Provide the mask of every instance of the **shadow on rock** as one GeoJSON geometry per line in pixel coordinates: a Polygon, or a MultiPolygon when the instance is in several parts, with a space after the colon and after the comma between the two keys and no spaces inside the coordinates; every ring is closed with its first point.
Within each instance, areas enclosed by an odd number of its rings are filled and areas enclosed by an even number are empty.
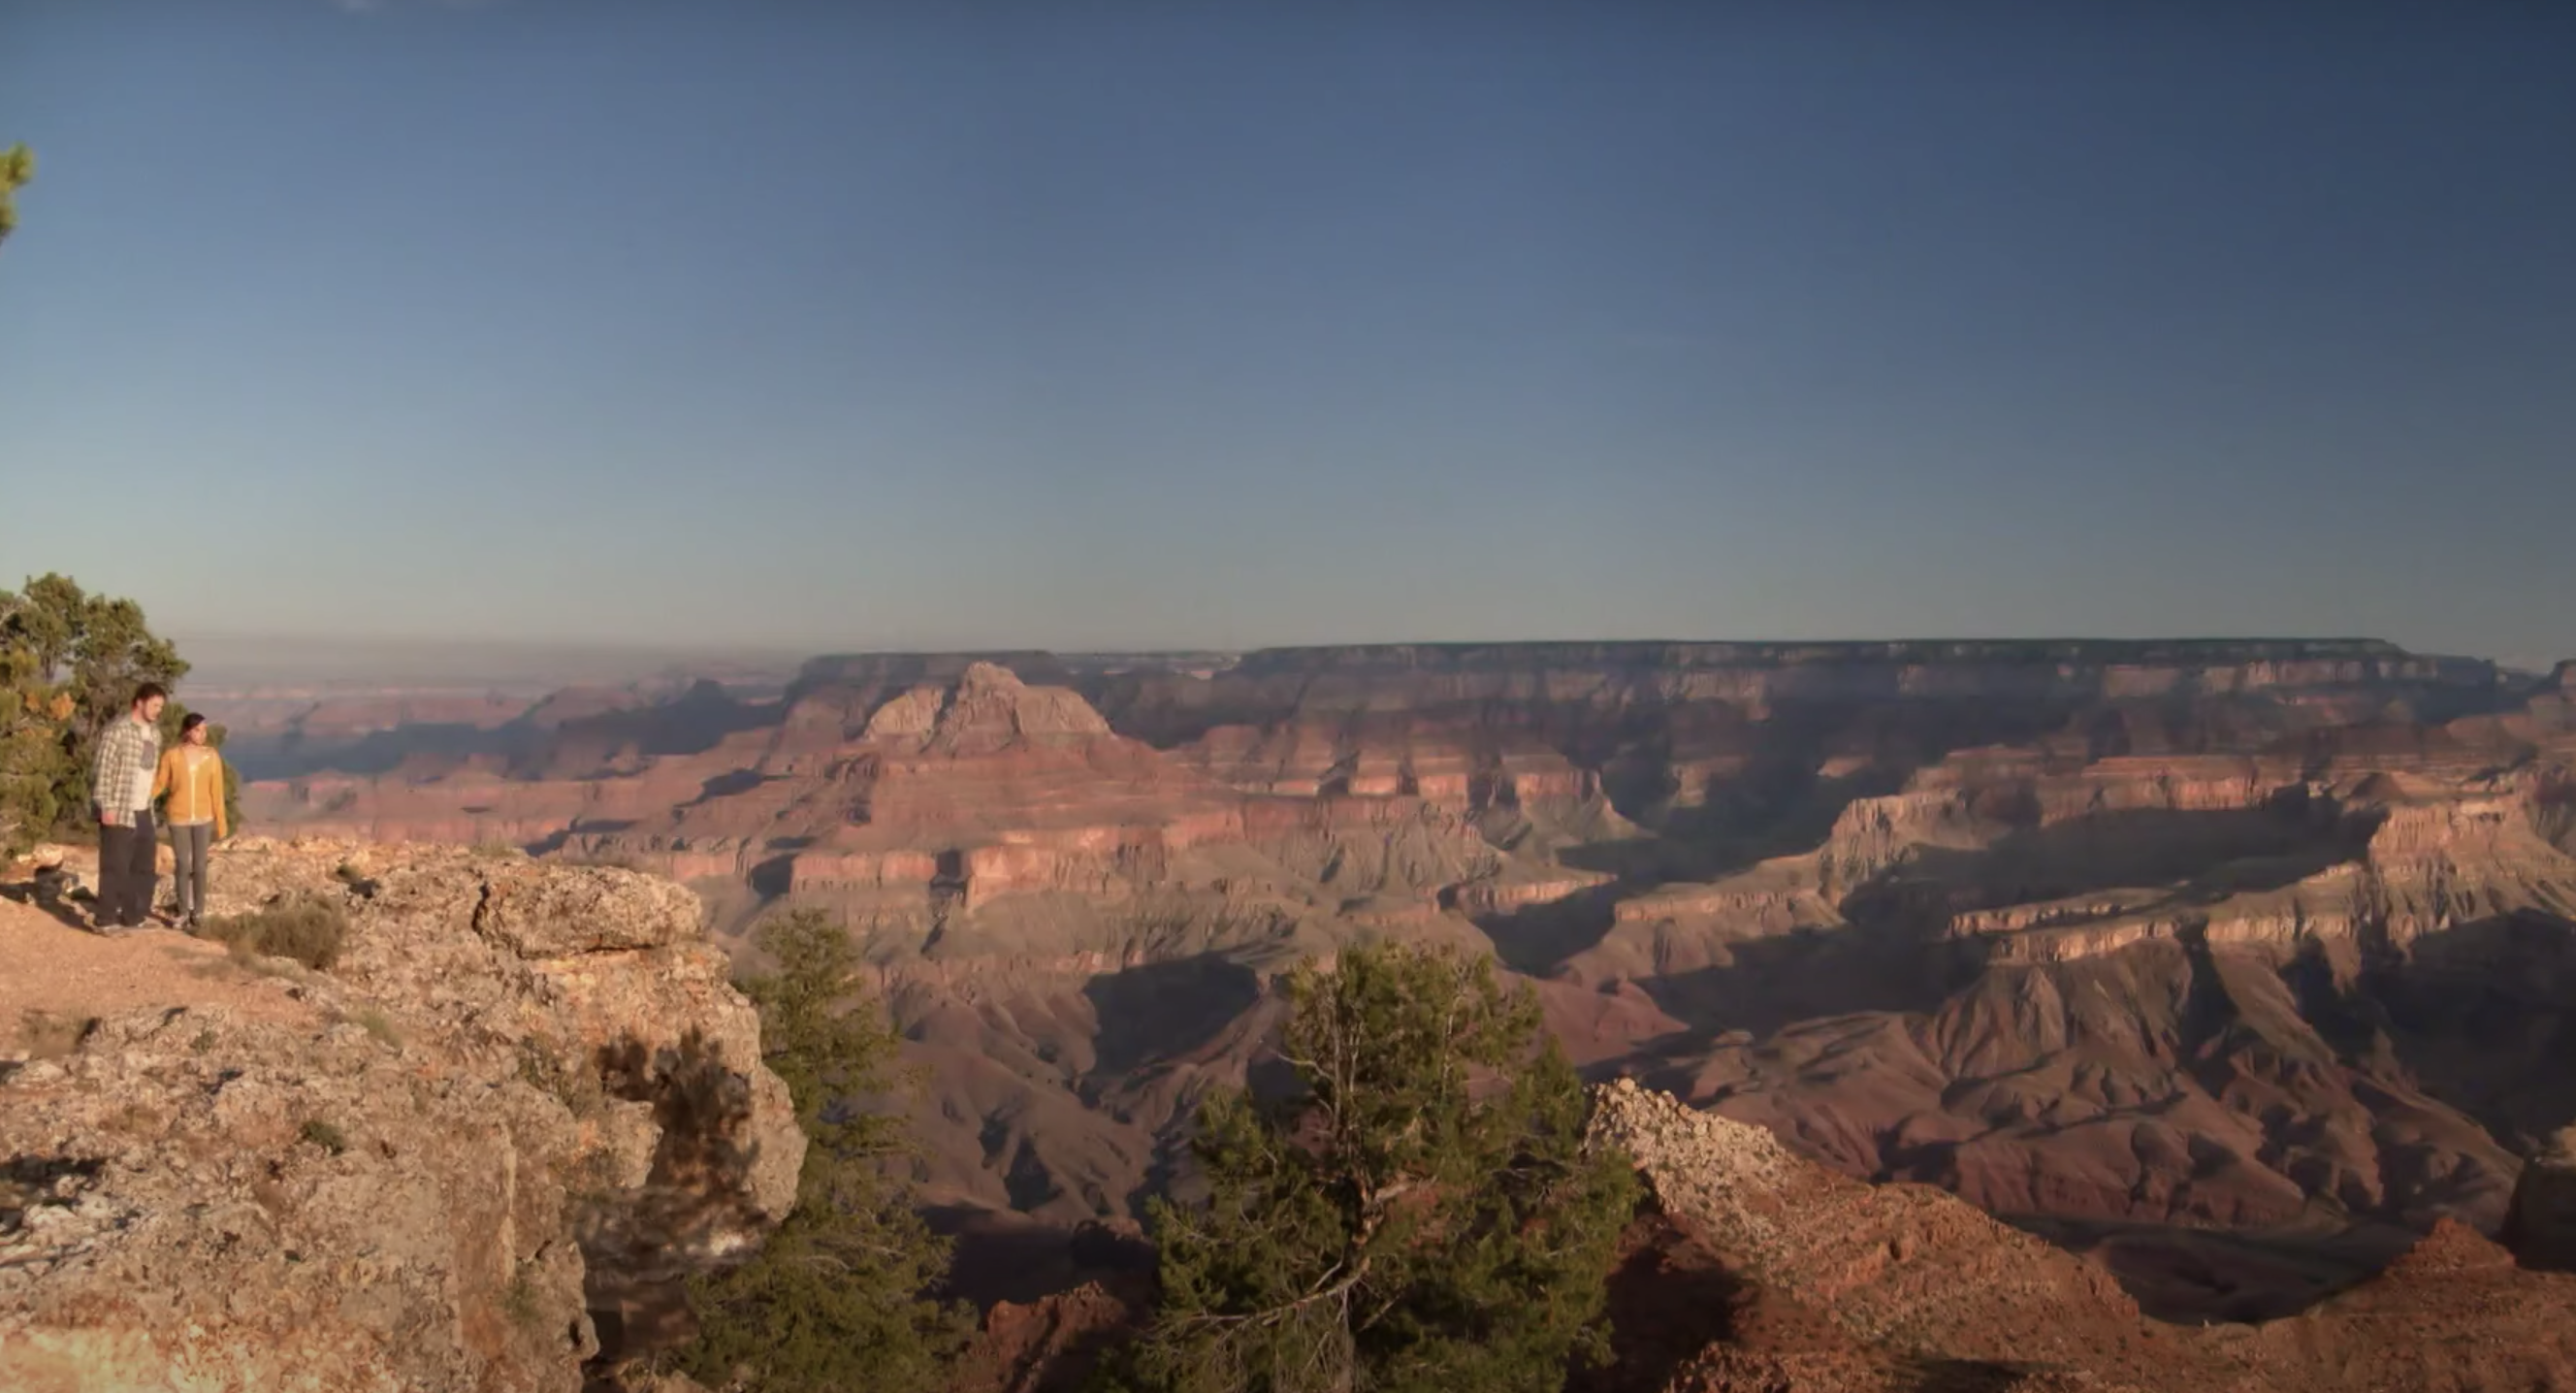
{"type": "Polygon", "coordinates": [[[1155,1249],[1135,1223],[1089,1221],[1070,1226],[1036,1220],[1014,1213],[969,1205],[932,1206],[923,1212],[931,1230],[952,1243],[946,1293],[984,1310],[1002,1302],[1029,1303],[1077,1288],[1088,1281],[1113,1282],[1149,1279],[1156,1267],[1155,1249]]]}
{"type": "Polygon", "coordinates": [[[1567,1380],[1567,1393],[1662,1393],[1679,1369],[1711,1345],[1734,1338],[1735,1313],[1746,1292],[1741,1281],[1697,1238],[1649,1205],[1642,1205],[1623,1238],[1620,1257],[1606,1284],[1612,1359],[1603,1367],[1577,1367],[1567,1380]]]}
{"type": "Polygon", "coordinates": [[[78,904],[94,901],[76,873],[65,868],[40,868],[32,880],[22,885],[0,886],[0,896],[40,909],[68,927],[89,932],[91,925],[78,904]]]}
{"type": "Polygon", "coordinates": [[[95,1180],[105,1165],[104,1160],[55,1156],[18,1155],[0,1163],[0,1238],[12,1234],[25,1227],[30,1211],[51,1206],[66,1206],[75,1202],[79,1193],[95,1180]]]}
{"type": "Polygon", "coordinates": [[[746,1138],[753,1113],[751,1081],[727,1065],[720,1046],[693,1030],[675,1044],[652,1047],[631,1036],[596,1052],[597,1080],[612,1100],[649,1105],[659,1134],[643,1186],[624,1190],[603,1186],[575,1199],[583,1207],[574,1227],[587,1264],[585,1296],[600,1339],[602,1365],[677,1346],[695,1334],[684,1289],[687,1277],[737,1262],[755,1248],[770,1222],[750,1196],[749,1178],[760,1149],[746,1138]]]}
{"type": "Polygon", "coordinates": [[[1497,957],[1508,969],[1530,975],[1544,975],[1575,955],[1601,942],[1614,926],[1616,902],[1635,891],[1622,881],[1582,889],[1556,900],[1473,917],[1472,921],[1493,943],[1497,957]]]}
{"type": "Polygon", "coordinates": [[[1092,1073],[1095,1079],[1110,1079],[1127,1074],[1151,1062],[1183,1055],[1208,1042],[1253,1005],[1260,995],[1259,980],[1251,970],[1221,954],[1209,953],[1182,959],[1150,963],[1091,978],[1082,989],[1096,1012],[1098,1024],[1092,1073]]]}
{"type": "Polygon", "coordinates": [[[1640,982],[1661,1010],[1702,1030],[1765,1036],[1799,1021],[1864,1012],[1928,1012],[1978,977],[1984,954],[1975,943],[1924,938],[1897,929],[1865,928],[1807,929],[1729,944],[1731,962],[1640,982]]]}
{"type": "Polygon", "coordinates": [[[2065,1387],[2049,1377],[2052,1371],[2041,1367],[1976,1360],[1926,1359],[1898,1366],[1898,1386],[1908,1393],[2024,1393],[2040,1388],[2065,1387]]]}
{"type": "MultiPolygon", "coordinates": [[[[1853,922],[1930,924],[1956,913],[2062,899],[2136,887],[2174,886],[2173,898],[2180,906],[2205,905],[2234,894],[2283,888],[2365,852],[2372,820],[2343,816],[2326,804],[2291,795],[2257,808],[2206,810],[2132,809],[2020,827],[1980,850],[1917,847],[1903,862],[1853,889],[1839,908],[1853,922]]],[[[2012,807],[2008,798],[1987,813],[2006,823],[2037,817],[2036,810],[2012,807]]]]}
{"type": "Polygon", "coordinates": [[[2339,981],[2334,964],[2312,960],[2301,963],[2302,1005],[2331,1006],[2348,1055],[2386,1048],[2426,1092],[2468,1114],[2507,1144],[2526,1150],[2576,1116],[2576,1073],[2565,1066],[2576,1054],[2576,921],[2533,911],[2482,918],[2418,938],[2400,950],[2382,947],[2364,954],[2353,973],[2339,981]]]}

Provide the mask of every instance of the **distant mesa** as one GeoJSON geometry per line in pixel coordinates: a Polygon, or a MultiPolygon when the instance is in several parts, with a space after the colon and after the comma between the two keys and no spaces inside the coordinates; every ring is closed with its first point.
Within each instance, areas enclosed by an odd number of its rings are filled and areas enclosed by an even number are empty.
{"type": "Polygon", "coordinates": [[[2501,1233],[2535,1142],[2576,1119],[2555,1048],[2576,1008],[2576,664],[2539,679],[2365,639],[1824,644],[1587,643],[1363,646],[1212,655],[870,654],[819,657],[772,685],[700,682],[527,698],[503,720],[306,729],[292,767],[245,790],[255,824],[385,840],[496,841],[667,872],[699,888],[727,937],[781,905],[825,908],[859,937],[935,1090],[919,1111],[929,1188],[942,1206],[1045,1226],[1133,1220],[1146,1196],[1177,1183],[1194,1099],[1248,1076],[1277,1011],[1273,978],[1298,957],[1383,935],[1492,952],[1530,984],[1576,1060],[1766,1130],[1802,1157],[1853,1177],[1928,1183],[2024,1226],[2119,1278],[2152,1315],[2237,1320],[2292,1311],[2368,1274],[2441,1219],[2501,1233]]]}
{"type": "Polygon", "coordinates": [[[2277,662],[2406,661],[2415,657],[2396,645],[2376,639],[2207,639],[2161,640],[2033,639],[2025,640],[1926,640],[1807,642],[1600,641],[1355,645],[1265,649],[1244,656],[1240,668],[1250,674],[1344,669],[1382,672],[1504,670],[1555,667],[1696,668],[1769,667],[1809,664],[1985,665],[2065,663],[2087,666],[2126,664],[2200,668],[2277,662]]]}
{"type": "Polygon", "coordinates": [[[797,674],[798,688],[825,686],[868,687],[955,683],[978,665],[1005,670],[1027,683],[1045,686],[1071,686],[1075,680],[1072,671],[1054,654],[1033,650],[962,653],[885,653],[826,655],[809,660],[797,674]]]}

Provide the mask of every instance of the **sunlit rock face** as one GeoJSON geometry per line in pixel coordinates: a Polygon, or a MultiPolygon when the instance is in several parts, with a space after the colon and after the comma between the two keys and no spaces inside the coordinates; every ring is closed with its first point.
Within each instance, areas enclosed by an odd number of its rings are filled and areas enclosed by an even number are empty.
{"type": "Polygon", "coordinates": [[[0,1237],[0,1387],[77,1389],[576,1390],[603,1340],[633,1342],[641,1317],[668,1313],[681,1277],[740,1256],[788,1209],[805,1147],[782,1082],[761,1064],[757,1018],[702,932],[703,908],[687,889],[649,876],[447,848],[242,841],[214,857],[214,915],[320,901],[346,915],[345,943],[327,972],[277,967],[267,981],[276,1009],[177,1005],[104,1019],[64,1056],[19,1064],[0,1079],[0,1154],[7,1156],[12,1221],[0,1237]]]}
{"type": "Polygon", "coordinates": [[[812,906],[848,923],[932,1087],[914,1111],[926,1141],[916,1175],[941,1205],[1065,1224],[1133,1217],[1146,1194],[1188,1183],[1187,1117],[1202,1093],[1255,1072],[1285,964],[1369,936],[1495,952],[1538,991],[1550,1025],[1587,1068],[1635,1073],[1850,1175],[1921,1180],[2025,1221],[2145,1225],[2093,1250],[2134,1277],[2152,1267],[2182,1314],[2214,1315],[2361,1274],[2333,1252],[2248,1277],[2242,1264],[2155,1247],[2180,1226],[2302,1226],[2374,1252],[2447,1216],[2493,1231],[2535,1139],[2576,1118],[2576,1087],[2556,1060],[2576,995],[2568,928],[2576,897],[2576,691],[2569,667],[2537,680],[2367,642],[1837,645],[1565,644],[1276,650],[1221,663],[1094,665],[1029,654],[824,658],[770,702],[706,692],[585,711],[388,773],[326,774],[252,790],[252,813],[312,828],[529,844],[549,858],[629,863],[684,878],[709,900],[726,943],[763,912],[812,906]]]}

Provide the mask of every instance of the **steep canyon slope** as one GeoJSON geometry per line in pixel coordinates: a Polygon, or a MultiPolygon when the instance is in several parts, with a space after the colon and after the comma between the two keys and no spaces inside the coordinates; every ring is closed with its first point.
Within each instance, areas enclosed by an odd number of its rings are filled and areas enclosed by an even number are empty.
{"type": "Polygon", "coordinates": [[[1800,1158],[1771,1135],[1621,1080],[1596,1092],[1594,1140],[1617,1145],[1637,1162],[1650,1197],[1641,1247],[1612,1284],[1613,1320],[1627,1319],[1621,1373],[1645,1375],[1622,1386],[1676,1393],[1916,1393],[2002,1389],[2052,1393],[2324,1393],[2328,1390],[2554,1390],[2576,1387],[2576,1278],[2518,1265],[2515,1253],[2444,1219],[2370,1278],[2286,1318],[2254,1323],[2159,1323],[2105,1274],[1938,1191],[1910,1184],[1861,1185],[1800,1158]],[[1647,1306],[1678,1274],[1697,1277],[1698,1301],[1647,1306]],[[1624,1280],[1642,1269],[1657,1276],[1652,1286],[1624,1280]]]}
{"type": "Polygon", "coordinates": [[[2163,643],[1585,644],[1283,650],[1182,669],[1013,655],[820,658],[776,699],[740,699],[710,684],[600,712],[561,711],[383,768],[302,773],[249,788],[251,817],[311,834],[522,844],[548,857],[631,862],[697,885],[729,932],[780,903],[833,908],[864,941],[932,1087],[917,1109],[929,1143],[921,1176],[962,1225],[1121,1221],[1154,1189],[1189,1185],[1179,1138],[1198,1092],[1254,1069],[1280,964],[1367,935],[1488,947],[1538,986],[1556,1029],[1595,1073],[1638,1075],[1856,1176],[1927,1181],[2103,1259],[2145,1299],[2181,1313],[2249,1314],[2296,1305],[2386,1260],[2439,1218],[2500,1225],[2522,1160],[2575,1116],[2576,664],[2537,682],[2367,641],[2163,643]]]}

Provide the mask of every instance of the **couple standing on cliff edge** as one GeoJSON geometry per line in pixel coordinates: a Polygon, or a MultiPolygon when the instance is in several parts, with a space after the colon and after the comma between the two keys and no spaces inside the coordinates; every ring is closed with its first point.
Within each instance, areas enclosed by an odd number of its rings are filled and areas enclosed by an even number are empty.
{"type": "Polygon", "coordinates": [[[92,774],[93,810],[100,828],[96,927],[102,931],[141,927],[148,923],[158,878],[155,805],[162,802],[174,856],[175,921],[192,930],[203,921],[208,855],[212,842],[228,835],[222,757],[211,747],[204,715],[192,713],[181,722],[179,746],[163,752],[157,724],[168,700],[165,689],[148,682],[137,689],[124,716],[112,721],[102,736],[92,774]]]}

